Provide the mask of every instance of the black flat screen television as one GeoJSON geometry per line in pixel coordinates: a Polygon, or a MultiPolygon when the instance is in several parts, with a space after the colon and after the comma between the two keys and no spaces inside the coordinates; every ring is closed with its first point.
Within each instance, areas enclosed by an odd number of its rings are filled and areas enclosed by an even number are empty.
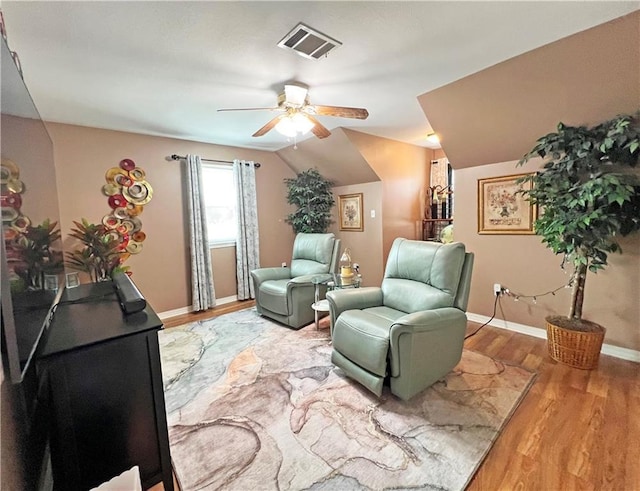
{"type": "Polygon", "coordinates": [[[59,211],[53,148],[53,143],[29,93],[5,40],[0,36],[1,84],[1,109],[0,136],[1,158],[0,191],[2,219],[0,290],[2,313],[2,356],[5,372],[15,384],[22,381],[53,312],[53,307],[63,289],[64,268],[62,260],[62,245],[59,237],[59,211]]]}

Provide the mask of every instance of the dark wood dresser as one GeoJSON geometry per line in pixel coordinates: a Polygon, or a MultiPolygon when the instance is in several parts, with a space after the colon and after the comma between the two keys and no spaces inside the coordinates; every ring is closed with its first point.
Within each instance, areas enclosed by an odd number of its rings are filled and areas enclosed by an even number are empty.
{"type": "Polygon", "coordinates": [[[120,306],[112,282],[82,285],[65,291],[57,308],[38,359],[38,372],[48,386],[48,412],[54,489],[67,491],[78,490],[86,491],[110,479],[135,465],[139,466],[144,489],[162,481],[166,490],[173,490],[173,484],[157,331],[162,329],[162,322],[150,306],[139,312],[125,315],[120,306]]]}

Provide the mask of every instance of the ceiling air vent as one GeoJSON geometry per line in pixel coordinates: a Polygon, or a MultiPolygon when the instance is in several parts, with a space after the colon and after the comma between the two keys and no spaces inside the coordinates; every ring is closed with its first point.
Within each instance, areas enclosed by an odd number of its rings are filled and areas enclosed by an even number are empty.
{"type": "Polygon", "coordinates": [[[300,23],[279,42],[278,46],[284,49],[292,50],[304,57],[316,60],[342,45],[340,42],[312,29],[304,24],[300,23]]]}

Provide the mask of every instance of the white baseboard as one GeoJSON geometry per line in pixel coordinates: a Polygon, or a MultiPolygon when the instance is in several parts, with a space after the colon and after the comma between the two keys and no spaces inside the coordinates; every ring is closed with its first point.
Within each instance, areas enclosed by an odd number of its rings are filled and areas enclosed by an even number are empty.
{"type": "Polygon", "coordinates": [[[193,312],[193,309],[190,305],[189,307],[185,307],[164,312],[158,313],[158,317],[162,320],[164,320],[181,315],[184,315],[193,312]]]}
{"type": "MultiPolygon", "coordinates": [[[[158,313],[158,317],[163,320],[181,315],[189,314],[194,311],[192,306],[187,306],[189,307],[185,307],[163,312],[158,313]]],[[[222,305],[233,302],[237,300],[237,295],[230,296],[216,299],[216,306],[222,305]]]]}
{"type": "MultiPolygon", "coordinates": [[[[546,339],[546,330],[501,319],[493,319],[488,325],[543,339],[546,339]]],[[[602,347],[601,353],[607,355],[626,360],[640,363],[640,351],[611,345],[605,343],[602,347]]],[[[485,316],[473,313],[467,313],[467,317],[469,321],[481,324],[489,321],[490,317],[485,316]]]]}
{"type": "Polygon", "coordinates": [[[238,300],[237,295],[232,295],[234,296],[230,296],[216,299],[216,306],[222,305],[233,302],[238,300]]]}

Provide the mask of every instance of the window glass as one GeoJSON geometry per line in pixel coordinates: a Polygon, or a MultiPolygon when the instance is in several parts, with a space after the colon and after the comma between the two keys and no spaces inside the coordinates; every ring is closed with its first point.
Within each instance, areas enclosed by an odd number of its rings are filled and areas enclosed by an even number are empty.
{"type": "Polygon", "coordinates": [[[218,245],[235,243],[237,234],[237,200],[232,168],[228,166],[223,166],[203,164],[202,173],[209,241],[209,245],[218,245]]]}

